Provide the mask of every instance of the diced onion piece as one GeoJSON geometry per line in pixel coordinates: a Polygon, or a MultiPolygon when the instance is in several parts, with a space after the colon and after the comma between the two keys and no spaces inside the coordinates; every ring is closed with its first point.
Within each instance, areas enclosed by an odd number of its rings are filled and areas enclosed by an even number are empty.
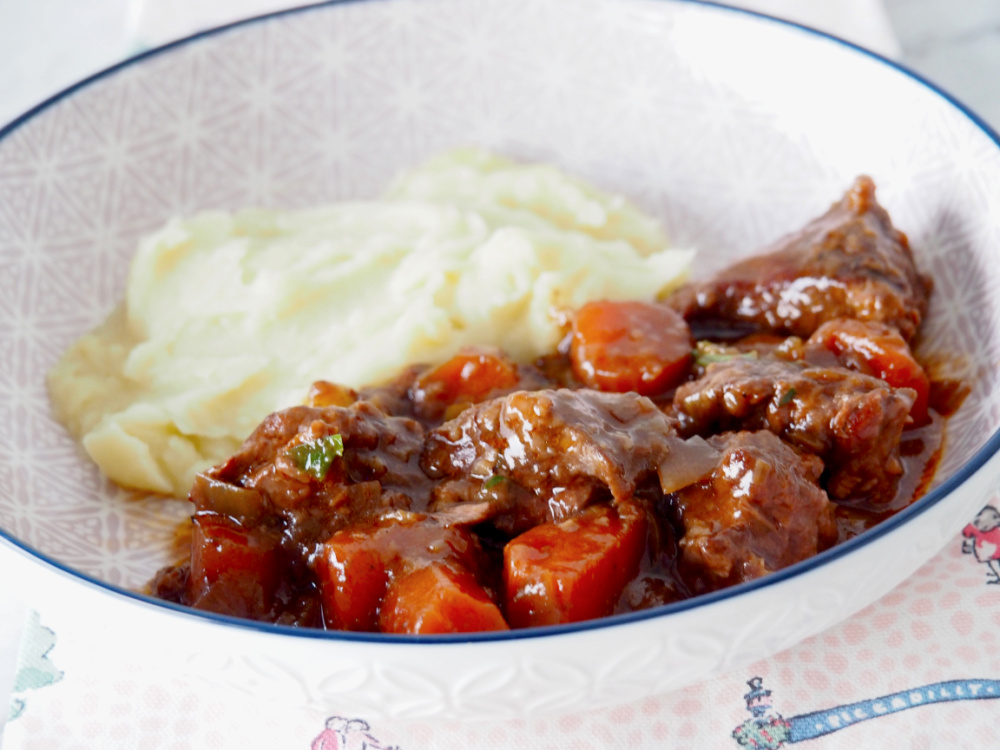
{"type": "Polygon", "coordinates": [[[195,504],[196,512],[207,511],[228,516],[245,524],[252,525],[256,524],[264,513],[266,501],[258,490],[238,486],[214,478],[205,473],[197,474],[189,498],[195,504]]]}
{"type": "Polygon", "coordinates": [[[684,440],[678,439],[672,446],[665,459],[661,461],[657,468],[661,488],[664,493],[675,492],[700,480],[712,472],[717,466],[721,453],[698,435],[684,440]]]}

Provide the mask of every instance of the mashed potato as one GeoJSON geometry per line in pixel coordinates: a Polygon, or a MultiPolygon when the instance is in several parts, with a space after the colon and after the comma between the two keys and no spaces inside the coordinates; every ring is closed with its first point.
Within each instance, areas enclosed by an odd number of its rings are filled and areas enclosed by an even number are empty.
{"type": "Polygon", "coordinates": [[[442,361],[467,344],[497,345],[523,361],[553,350],[564,332],[565,313],[593,299],[651,298],[679,284],[691,257],[687,251],[669,250],[658,225],[619,197],[610,196],[549,166],[519,165],[480,151],[459,151],[440,156],[398,179],[382,201],[346,203],[302,211],[246,210],[236,214],[206,212],[189,219],[175,219],[141,243],[130,272],[125,300],[103,325],[74,344],[49,375],[54,410],[106,475],[124,486],[185,496],[196,473],[228,456],[269,412],[302,402],[311,383],[320,378],[358,387],[388,378],[409,363],[442,361]]]}

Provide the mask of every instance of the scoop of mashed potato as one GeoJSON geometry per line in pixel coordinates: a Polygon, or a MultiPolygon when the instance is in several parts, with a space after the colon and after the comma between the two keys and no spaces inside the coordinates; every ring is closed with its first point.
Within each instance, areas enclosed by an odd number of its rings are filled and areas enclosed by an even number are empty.
{"type": "Polygon", "coordinates": [[[197,472],[231,455],[267,413],[302,402],[311,383],[320,378],[356,387],[388,379],[409,363],[442,361],[467,345],[496,345],[525,361],[553,350],[564,333],[567,312],[593,299],[653,298],[681,283],[691,253],[669,248],[658,224],[619,197],[606,194],[549,166],[516,164],[487,152],[464,150],[441,155],[398,179],[382,201],[344,203],[299,211],[246,210],[238,213],[206,212],[187,219],[175,219],[142,242],[132,264],[125,299],[104,324],[74,344],[50,373],[49,384],[55,412],[106,475],[123,486],[185,496],[197,472]]]}

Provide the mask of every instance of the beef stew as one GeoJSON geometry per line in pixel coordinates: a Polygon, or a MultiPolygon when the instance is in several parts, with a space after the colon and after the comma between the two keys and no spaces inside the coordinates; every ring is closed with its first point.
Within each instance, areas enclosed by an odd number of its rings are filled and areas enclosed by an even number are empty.
{"type": "Polygon", "coordinates": [[[708,282],[690,284],[662,302],[595,302],[577,311],[561,349],[533,363],[518,363],[492,348],[469,350],[436,367],[413,366],[388,384],[357,390],[321,381],[314,386],[308,403],[269,415],[233,457],[199,476],[190,496],[194,506],[190,555],[159,573],[151,585],[155,595],[196,608],[278,623],[333,629],[425,634],[507,629],[573,622],[665,604],[755,579],[813,556],[906,506],[922,493],[940,455],[944,420],[934,407],[932,382],[912,351],[932,286],[916,267],[909,244],[875,200],[873,182],[863,176],[829,212],[762,255],[737,264],[708,282]]]}

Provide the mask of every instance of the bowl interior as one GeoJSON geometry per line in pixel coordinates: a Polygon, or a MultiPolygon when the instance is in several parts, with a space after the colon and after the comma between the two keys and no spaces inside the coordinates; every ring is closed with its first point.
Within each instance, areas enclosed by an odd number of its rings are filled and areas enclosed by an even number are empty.
{"type": "Polygon", "coordinates": [[[521,159],[549,161],[627,196],[663,220],[675,245],[697,247],[699,275],[750,252],[825,210],[861,172],[872,175],[896,225],[908,233],[920,266],[935,279],[935,293],[922,347],[947,356],[951,367],[973,385],[972,394],[949,423],[947,448],[936,482],[953,475],[981,449],[1000,424],[997,362],[1000,357],[1000,268],[1000,150],[994,136],[949,100],[909,74],[834,39],[730,9],[668,0],[518,0],[503,2],[375,0],[319,6],[246,23],[162,49],[87,82],[0,131],[0,530],[70,569],[123,589],[139,589],[170,556],[177,522],[189,512],[186,503],[134,496],[105,481],[50,415],[44,375],[69,343],[104,318],[121,295],[129,260],[139,238],[176,214],[255,205],[294,207],[341,199],[376,197],[396,172],[437,151],[460,145],[481,145],[521,159]]]}

